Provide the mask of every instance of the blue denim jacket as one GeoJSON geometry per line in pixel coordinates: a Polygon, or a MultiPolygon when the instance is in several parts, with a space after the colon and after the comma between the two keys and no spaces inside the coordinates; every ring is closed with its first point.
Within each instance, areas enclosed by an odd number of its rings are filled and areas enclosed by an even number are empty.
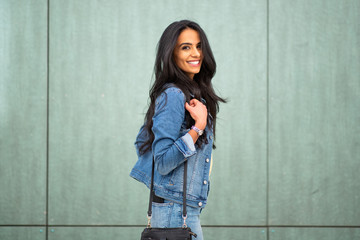
{"type": "Polygon", "coordinates": [[[188,161],[187,188],[187,205],[191,206],[204,208],[207,202],[207,198],[210,186],[209,176],[213,139],[213,131],[207,126],[205,130],[207,134],[208,145],[204,143],[200,148],[194,145],[193,140],[189,133],[189,129],[186,128],[185,115],[185,95],[179,88],[172,86],[168,88],[156,99],[152,130],[155,137],[151,150],[142,155],[139,154],[139,147],[148,137],[143,125],[136,138],[135,145],[138,157],[138,160],[132,170],[130,176],[143,183],[149,188],[151,183],[152,159],[152,154],[154,154],[155,167],[154,178],[154,189],[157,196],[182,204],[182,198],[184,161],[188,161]]]}

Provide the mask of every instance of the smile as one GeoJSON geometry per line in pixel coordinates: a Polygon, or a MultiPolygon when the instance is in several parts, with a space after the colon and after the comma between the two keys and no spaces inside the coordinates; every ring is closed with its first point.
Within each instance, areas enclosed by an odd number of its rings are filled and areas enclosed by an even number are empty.
{"type": "Polygon", "coordinates": [[[195,61],[188,61],[186,62],[192,65],[197,66],[201,63],[200,62],[199,60],[195,61]]]}

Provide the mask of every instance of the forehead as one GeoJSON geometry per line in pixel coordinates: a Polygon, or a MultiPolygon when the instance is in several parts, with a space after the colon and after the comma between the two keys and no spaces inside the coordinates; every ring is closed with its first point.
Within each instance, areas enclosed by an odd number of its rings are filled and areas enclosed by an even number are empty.
{"type": "Polygon", "coordinates": [[[177,41],[177,44],[186,43],[184,42],[189,43],[196,44],[200,42],[200,37],[199,33],[195,30],[188,28],[186,29],[184,29],[180,34],[177,41]]]}

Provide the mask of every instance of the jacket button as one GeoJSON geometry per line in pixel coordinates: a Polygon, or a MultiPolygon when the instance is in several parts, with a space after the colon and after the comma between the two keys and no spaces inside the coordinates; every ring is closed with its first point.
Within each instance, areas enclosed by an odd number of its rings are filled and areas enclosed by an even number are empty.
{"type": "Polygon", "coordinates": [[[207,157],[206,162],[209,163],[209,158],[208,159],[207,157]]]}
{"type": "Polygon", "coordinates": [[[209,137],[210,141],[212,139],[212,135],[210,135],[209,137]]]}
{"type": "Polygon", "coordinates": [[[205,186],[207,183],[207,181],[205,180],[203,182],[205,186]]]}
{"type": "Polygon", "coordinates": [[[199,202],[198,205],[200,207],[203,205],[202,202],[199,202]]]}

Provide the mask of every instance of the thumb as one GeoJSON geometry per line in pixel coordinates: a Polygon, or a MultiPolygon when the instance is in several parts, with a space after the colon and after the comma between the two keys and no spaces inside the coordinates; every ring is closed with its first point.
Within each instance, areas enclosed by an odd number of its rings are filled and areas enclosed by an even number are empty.
{"type": "Polygon", "coordinates": [[[185,104],[186,111],[187,109],[188,111],[191,107],[188,103],[187,101],[185,104]]]}

